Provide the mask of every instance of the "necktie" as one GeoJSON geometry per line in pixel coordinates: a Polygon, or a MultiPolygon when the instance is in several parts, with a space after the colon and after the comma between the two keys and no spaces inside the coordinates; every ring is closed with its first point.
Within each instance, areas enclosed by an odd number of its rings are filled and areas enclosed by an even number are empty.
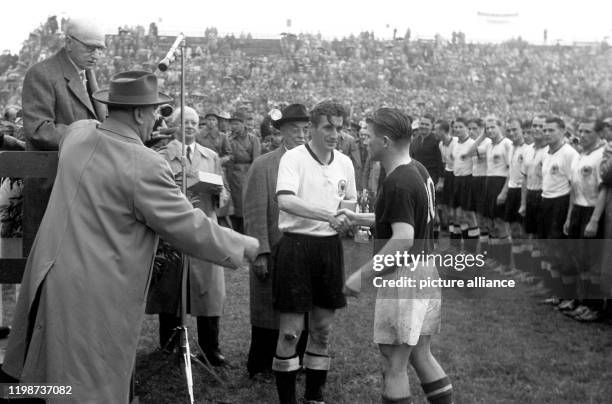
{"type": "Polygon", "coordinates": [[[87,88],[87,83],[86,72],[84,71],[80,71],[79,74],[81,80],[85,88],[86,90],[87,88]]]}
{"type": "Polygon", "coordinates": [[[189,163],[192,163],[191,154],[191,147],[187,147],[187,158],[189,161],[189,163]]]}

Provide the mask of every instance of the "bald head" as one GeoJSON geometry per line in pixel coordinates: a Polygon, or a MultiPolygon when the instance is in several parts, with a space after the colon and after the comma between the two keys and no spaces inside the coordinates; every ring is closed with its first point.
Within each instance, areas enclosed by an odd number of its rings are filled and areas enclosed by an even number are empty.
{"type": "MultiPolygon", "coordinates": [[[[194,142],[198,131],[199,117],[195,109],[186,106],[184,110],[184,118],[185,124],[184,128],[185,142],[188,145],[194,142]]],[[[181,124],[181,109],[177,108],[173,113],[169,119],[168,123],[170,127],[175,127],[180,128],[181,124]]],[[[180,136],[180,132],[176,132],[174,137],[181,142],[180,136]]]]}
{"type": "MultiPolygon", "coordinates": [[[[173,112],[171,116],[169,117],[168,122],[169,125],[177,127],[181,125],[180,119],[181,121],[181,108],[176,108],[173,112]]],[[[187,106],[184,108],[185,112],[185,120],[191,119],[199,121],[199,116],[195,109],[187,106]]]]}

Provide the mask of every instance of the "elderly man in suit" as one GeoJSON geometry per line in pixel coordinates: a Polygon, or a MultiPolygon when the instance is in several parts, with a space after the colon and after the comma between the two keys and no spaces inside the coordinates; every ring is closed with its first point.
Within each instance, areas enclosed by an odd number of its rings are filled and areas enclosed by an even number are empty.
{"type": "Polygon", "coordinates": [[[257,240],[221,227],[188,201],[174,182],[172,171],[163,157],[142,144],[150,139],[155,119],[155,106],[169,101],[170,97],[157,92],[157,77],[149,72],[132,71],[117,74],[111,78],[110,89],[96,92],[96,99],[109,105],[109,118],[101,124],[93,120],[78,121],[68,127],[59,144],[59,164],[54,188],[25,269],[20,296],[15,311],[13,330],[8,342],[3,371],[23,383],[71,385],[71,395],[62,396],[61,402],[86,403],[128,403],[130,376],[135,364],[137,343],[144,316],[146,299],[158,235],[187,254],[225,266],[236,268],[242,265],[243,256],[253,260],[258,248],[257,240]]]}
{"type": "MultiPolygon", "coordinates": [[[[32,66],[26,73],[23,85],[22,98],[24,130],[27,150],[56,150],[69,125],[77,120],[88,119],[103,120],[106,115],[105,105],[92,98],[92,94],[98,90],[96,79],[93,70],[105,46],[105,36],[95,22],[72,18],[67,24],[65,30],[65,45],[59,52],[47,59],[32,66]]],[[[26,179],[24,191],[24,208],[27,213],[24,217],[24,252],[29,251],[47,204],[53,184],[53,180],[26,179]]]]}
{"type": "MultiPolygon", "coordinates": [[[[305,143],[306,135],[309,125],[309,113],[302,104],[293,104],[288,106],[279,114],[280,110],[272,114],[272,125],[281,131],[282,145],[273,151],[265,154],[255,160],[248,172],[243,196],[244,200],[244,221],[246,234],[256,238],[261,242],[257,257],[251,268],[250,277],[250,300],[251,344],[248,357],[247,369],[251,378],[259,373],[271,372],[272,361],[275,353],[278,336],[279,319],[272,306],[272,286],[270,274],[272,259],[276,246],[282,234],[278,228],[279,210],[277,201],[275,196],[277,177],[280,160],[286,151],[305,143]]],[[[301,353],[305,350],[307,331],[304,331],[302,340],[301,353]]]]}
{"type": "MultiPolygon", "coordinates": [[[[197,317],[198,341],[208,360],[214,366],[220,366],[226,361],[219,348],[219,321],[223,311],[225,295],[224,270],[221,266],[189,256],[187,259],[189,267],[189,304],[187,312],[197,317]]],[[[181,323],[177,316],[180,286],[180,270],[172,268],[164,273],[158,284],[152,285],[147,314],[159,313],[160,325],[160,344],[162,348],[166,345],[173,329],[181,323]],[[163,293],[154,293],[162,289],[163,293]]],[[[197,143],[196,139],[199,119],[197,112],[193,108],[185,107],[184,114],[185,125],[184,130],[187,161],[185,167],[188,185],[201,172],[213,173],[223,178],[220,158],[216,152],[197,143]]],[[[204,192],[195,192],[188,189],[187,195],[197,209],[201,209],[209,219],[216,220],[215,208],[227,205],[230,199],[229,190],[224,186],[215,186],[204,192]]],[[[178,130],[175,134],[176,139],[167,144],[160,153],[169,164],[175,177],[181,174],[183,169],[181,164],[182,144],[178,130]]],[[[170,127],[180,127],[180,109],[176,109],[170,118],[169,123],[170,127]]]]}

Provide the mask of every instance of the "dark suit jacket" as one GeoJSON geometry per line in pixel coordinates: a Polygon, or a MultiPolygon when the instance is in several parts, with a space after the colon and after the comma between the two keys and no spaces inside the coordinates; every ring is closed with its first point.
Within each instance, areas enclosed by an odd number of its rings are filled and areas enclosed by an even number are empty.
{"type": "Polygon", "coordinates": [[[351,160],[356,171],[361,170],[362,166],[361,161],[359,150],[356,140],[349,134],[341,132],[338,138],[337,150],[338,149],[344,154],[350,157],[351,160]]]}
{"type": "MultiPolygon", "coordinates": [[[[102,121],[106,116],[106,109],[104,105],[92,99],[90,95],[98,89],[95,76],[91,70],[86,71],[88,90],[83,84],[76,68],[70,60],[66,50],[64,48],[49,58],[32,66],[27,72],[23,82],[22,99],[24,130],[26,142],[26,150],[56,150],[69,125],[78,120],[91,119],[102,121]]],[[[52,179],[39,179],[29,178],[24,181],[24,191],[23,248],[25,257],[32,244],[47,205],[53,184],[52,179]]]]}
{"type": "Polygon", "coordinates": [[[57,150],[60,140],[66,131],[67,126],[78,120],[87,119],[95,119],[102,122],[106,115],[106,109],[104,105],[92,99],[90,94],[98,90],[96,78],[92,71],[86,71],[88,86],[88,91],[84,86],[75,67],[69,59],[66,50],[64,48],[49,58],[32,66],[27,72],[23,84],[22,98],[24,130],[28,150],[57,150]]]}

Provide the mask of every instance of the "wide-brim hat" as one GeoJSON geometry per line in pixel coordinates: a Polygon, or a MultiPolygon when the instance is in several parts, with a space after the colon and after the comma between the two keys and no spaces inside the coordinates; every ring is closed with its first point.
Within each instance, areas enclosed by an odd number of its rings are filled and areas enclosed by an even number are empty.
{"type": "Polygon", "coordinates": [[[220,118],[219,114],[215,111],[208,111],[204,114],[203,118],[205,119],[209,116],[213,116],[218,119],[220,119],[220,118]]]}
{"type": "Polygon", "coordinates": [[[225,111],[221,111],[218,116],[218,119],[225,120],[230,120],[231,117],[229,113],[225,111]]]}
{"type": "Polygon", "coordinates": [[[247,116],[244,112],[240,111],[236,111],[231,117],[229,120],[232,121],[239,121],[243,123],[247,120],[247,116]]]}
{"type": "Polygon", "coordinates": [[[93,95],[94,99],[105,104],[120,106],[154,106],[168,103],[172,101],[171,97],[158,91],[158,84],[156,75],[150,72],[144,71],[127,71],[115,74],[111,79],[109,89],[97,91],[93,95]]]}
{"type": "Polygon", "coordinates": [[[272,119],[272,126],[278,130],[284,123],[291,122],[308,122],[310,118],[307,110],[305,106],[301,104],[291,104],[285,108],[281,111],[277,110],[272,111],[270,115],[272,119]]]}

